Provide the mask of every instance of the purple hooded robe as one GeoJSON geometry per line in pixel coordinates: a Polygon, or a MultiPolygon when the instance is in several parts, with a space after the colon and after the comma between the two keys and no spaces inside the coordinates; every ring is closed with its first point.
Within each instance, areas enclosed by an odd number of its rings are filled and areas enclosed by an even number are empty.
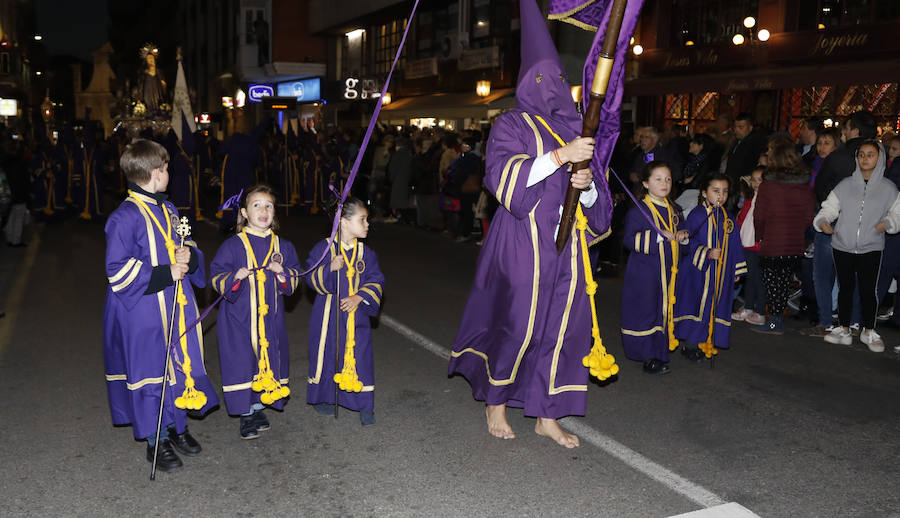
{"type": "MultiPolygon", "coordinates": [[[[517,108],[500,116],[493,127],[487,144],[485,185],[501,204],[492,222],[477,263],[477,271],[451,355],[449,374],[462,374],[471,384],[474,398],[495,406],[501,404],[524,408],[525,415],[550,418],[585,414],[588,373],[581,360],[591,349],[590,297],[586,294],[580,236],[574,229],[562,253],[556,253],[555,238],[570,176],[564,166],[531,187],[526,185],[535,159],[562,146],[541,120],[567,143],[580,135],[582,121],[573,102],[563,68],[534,0],[521,1],[522,16],[522,65],[517,88],[517,108]]],[[[596,241],[609,227],[612,205],[605,177],[592,167],[598,196],[590,206],[581,205],[588,222],[588,241],[596,241]]]]}

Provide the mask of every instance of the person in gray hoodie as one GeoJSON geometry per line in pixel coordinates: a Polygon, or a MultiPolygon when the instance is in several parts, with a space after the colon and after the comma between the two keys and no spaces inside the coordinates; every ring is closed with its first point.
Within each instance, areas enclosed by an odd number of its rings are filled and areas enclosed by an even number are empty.
{"type": "Polygon", "coordinates": [[[856,157],[857,167],[850,177],[844,179],[828,194],[813,222],[813,227],[818,231],[832,235],[832,247],[839,288],[838,305],[839,325],[823,338],[830,343],[851,345],[852,337],[849,327],[853,302],[853,292],[858,282],[862,314],[863,329],[859,338],[873,352],[884,352],[883,340],[874,329],[878,304],[876,286],[885,244],[885,233],[897,233],[900,229],[900,197],[896,185],[884,177],[886,154],[881,144],[874,140],[867,140],[859,146],[856,157]]]}

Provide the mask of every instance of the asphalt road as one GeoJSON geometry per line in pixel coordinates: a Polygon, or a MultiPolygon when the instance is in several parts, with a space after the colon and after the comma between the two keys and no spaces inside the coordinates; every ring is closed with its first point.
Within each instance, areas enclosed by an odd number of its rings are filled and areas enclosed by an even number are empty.
{"type": "MultiPolygon", "coordinates": [[[[511,409],[510,420],[519,437],[511,442],[494,439],[484,430],[484,406],[474,401],[464,378],[448,378],[442,352],[451,346],[473,275],[478,246],[453,243],[438,235],[401,225],[373,225],[368,242],[377,252],[387,280],[384,313],[374,332],[377,426],[362,429],[355,413],[342,412],[338,420],[317,415],[304,400],[310,289],[292,298],[288,305],[293,396],[284,412],[268,412],[273,428],[256,441],[240,440],[237,421],[220,408],[189,426],[204,448],[202,456],[184,459],[185,468],[150,481],[144,443],[134,442],[130,427],[112,427],[104,382],[101,322],[105,290],[103,224],[68,221],[41,226],[27,248],[0,248],[0,286],[6,294],[6,317],[0,320],[0,459],[0,516],[577,516],[664,517],[693,512],[698,516],[726,516],[723,504],[734,503],[760,516],[859,517],[900,516],[900,358],[890,348],[900,343],[898,332],[884,332],[889,352],[873,355],[863,345],[837,346],[794,333],[765,338],[736,323],[730,350],[722,352],[713,369],[673,358],[671,374],[659,378],[643,374],[639,364],[625,360],[617,333],[621,279],[601,279],[598,304],[605,345],[620,359],[621,371],[615,382],[589,387],[587,416],[564,422],[582,435],[582,447],[569,451],[531,433],[534,421],[511,409]]],[[[292,240],[302,255],[328,232],[325,218],[294,216],[282,219],[282,235],[292,240]]],[[[215,384],[220,383],[214,311],[204,323],[207,368],[215,384]]],[[[211,225],[197,224],[194,234],[209,262],[223,238],[211,225]]]]}

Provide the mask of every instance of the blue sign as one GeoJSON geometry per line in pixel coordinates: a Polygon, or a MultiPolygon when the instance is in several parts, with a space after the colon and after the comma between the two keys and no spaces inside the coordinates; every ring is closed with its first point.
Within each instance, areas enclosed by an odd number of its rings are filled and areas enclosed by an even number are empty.
{"type": "Polygon", "coordinates": [[[260,103],[263,97],[275,95],[275,90],[273,86],[269,84],[249,84],[248,91],[248,101],[254,103],[260,103]]]}
{"type": "Polygon", "coordinates": [[[317,77],[313,78],[307,78],[294,80],[277,84],[277,95],[280,97],[295,97],[298,102],[317,102],[321,100],[321,91],[320,78],[317,77]]]}

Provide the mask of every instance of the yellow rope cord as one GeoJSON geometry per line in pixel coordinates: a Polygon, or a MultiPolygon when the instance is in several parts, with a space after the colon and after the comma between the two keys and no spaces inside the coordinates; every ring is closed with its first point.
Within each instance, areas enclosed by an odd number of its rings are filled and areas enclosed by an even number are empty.
{"type": "MultiPolygon", "coordinates": [[[[203,408],[207,401],[206,395],[201,391],[195,388],[195,382],[191,374],[192,370],[191,360],[188,351],[188,342],[186,332],[185,307],[188,303],[180,281],[176,285],[177,290],[176,301],[179,310],[178,317],[178,324],[179,340],[183,358],[181,366],[185,376],[185,389],[182,395],[176,398],[174,403],[177,408],[196,410],[203,408]]],[[[164,238],[166,248],[170,262],[175,264],[175,251],[176,247],[174,241],[171,237],[171,219],[164,204],[160,205],[166,220],[166,229],[164,229],[158,219],[149,208],[145,202],[132,191],[128,189],[128,194],[143,211],[147,213],[164,238]]]]}
{"type": "MultiPolygon", "coordinates": [[[[713,238],[716,242],[717,247],[721,244],[720,250],[722,255],[716,263],[716,275],[714,281],[714,292],[711,306],[707,340],[697,345],[708,359],[718,354],[718,350],[715,346],[713,338],[714,332],[716,306],[724,281],[723,277],[724,273],[724,266],[727,260],[729,233],[727,230],[727,226],[724,222],[729,220],[724,208],[718,207],[724,214],[723,224],[723,237],[721,243],[719,242],[718,231],[718,224],[716,216],[712,217],[713,230],[713,238]]],[[[717,210],[714,206],[713,211],[717,210]]]]}
{"type": "MultiPolygon", "coordinates": [[[[593,273],[590,263],[586,233],[588,226],[588,222],[580,203],[577,207],[575,228],[580,232],[580,246],[585,275],[586,289],[589,299],[592,321],[592,346],[589,354],[583,357],[582,362],[585,367],[589,368],[590,375],[594,376],[602,381],[619,372],[619,367],[615,362],[615,357],[607,352],[603,345],[599,330],[598,318],[596,313],[595,296],[597,285],[593,278],[593,273]]],[[[535,116],[554,137],[561,146],[565,146],[564,140],[555,132],[549,126],[541,116],[535,116]]]]}
{"type": "MultiPolygon", "coordinates": [[[[356,369],[356,362],[354,353],[356,344],[355,335],[355,320],[356,306],[348,312],[343,367],[341,372],[334,375],[334,382],[338,384],[340,389],[349,392],[360,392],[363,387],[363,383],[359,381],[356,369]]],[[[355,269],[358,247],[356,240],[354,240],[352,255],[349,259],[341,243],[337,244],[347,266],[346,276],[348,283],[348,297],[356,295],[359,285],[359,276],[355,269]]]]}
{"type": "MultiPolygon", "coordinates": [[[[255,271],[253,276],[256,282],[257,297],[258,331],[258,371],[251,384],[251,389],[256,392],[260,392],[260,403],[269,405],[278,400],[290,395],[290,389],[286,386],[281,385],[272,370],[268,350],[270,344],[266,335],[265,317],[268,313],[269,307],[266,301],[265,284],[267,276],[264,270],[255,268],[260,267],[246,233],[246,228],[239,235],[250,258],[255,271]]],[[[262,262],[263,267],[267,264],[273,253],[276,236],[272,232],[267,254],[262,262]]]]}
{"type": "MultiPolygon", "coordinates": [[[[676,279],[678,271],[679,243],[675,240],[669,240],[672,253],[672,265],[670,269],[671,275],[668,283],[667,312],[665,316],[669,350],[673,351],[677,348],[679,343],[674,334],[674,306],[676,301],[675,288],[676,279]]],[[[649,207],[655,219],[663,229],[669,231],[674,235],[678,230],[673,216],[674,211],[667,198],[665,199],[666,207],[668,212],[667,223],[663,219],[649,195],[644,198],[645,204],[649,207]]],[[[664,262],[664,256],[659,259],[664,262]]]]}

